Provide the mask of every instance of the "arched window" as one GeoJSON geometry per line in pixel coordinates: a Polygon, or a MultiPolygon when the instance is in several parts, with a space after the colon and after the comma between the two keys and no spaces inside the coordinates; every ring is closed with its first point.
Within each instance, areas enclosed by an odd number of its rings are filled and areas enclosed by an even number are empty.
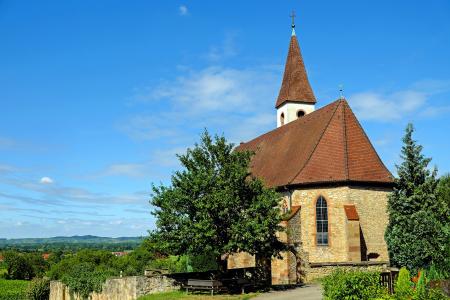
{"type": "Polygon", "coordinates": [[[281,113],[280,118],[280,124],[283,125],[284,125],[285,121],[284,113],[281,113]]]}
{"type": "Polygon", "coordinates": [[[305,111],[301,110],[298,110],[297,113],[297,118],[303,117],[305,115],[305,111]]]}
{"type": "Polygon", "coordinates": [[[328,245],[328,220],[327,203],[324,197],[320,196],[319,197],[316,203],[316,233],[317,245],[328,245]]]}

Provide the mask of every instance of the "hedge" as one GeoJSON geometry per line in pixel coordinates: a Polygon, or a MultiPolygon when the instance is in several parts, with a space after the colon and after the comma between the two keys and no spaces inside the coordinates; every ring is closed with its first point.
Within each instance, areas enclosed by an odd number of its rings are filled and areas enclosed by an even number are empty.
{"type": "Polygon", "coordinates": [[[363,300],[383,297],[387,295],[387,289],[380,285],[380,272],[374,272],[352,271],[346,271],[341,269],[337,269],[330,275],[324,278],[322,281],[324,293],[324,299],[331,300],[363,300]]]}

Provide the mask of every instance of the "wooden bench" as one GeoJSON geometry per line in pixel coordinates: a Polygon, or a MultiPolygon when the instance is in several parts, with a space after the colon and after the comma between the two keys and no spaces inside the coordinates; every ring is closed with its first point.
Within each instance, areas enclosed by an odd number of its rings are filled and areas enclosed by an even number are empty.
{"type": "Polygon", "coordinates": [[[192,279],[188,279],[188,283],[185,287],[188,294],[189,290],[207,290],[211,291],[211,295],[214,295],[214,292],[218,293],[217,292],[225,290],[224,286],[223,285],[220,281],[214,280],[204,280],[192,279]]]}

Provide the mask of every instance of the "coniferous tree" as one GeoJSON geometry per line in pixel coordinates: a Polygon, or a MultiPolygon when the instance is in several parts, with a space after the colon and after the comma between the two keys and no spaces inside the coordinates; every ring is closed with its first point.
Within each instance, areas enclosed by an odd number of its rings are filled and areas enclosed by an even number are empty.
{"type": "Polygon", "coordinates": [[[436,169],[429,171],[428,166],[431,160],[422,154],[422,148],[412,137],[414,130],[412,124],[408,124],[404,138],[401,153],[402,163],[397,166],[398,177],[395,181],[395,187],[388,200],[389,223],[385,235],[391,261],[393,265],[406,267],[412,270],[429,266],[432,262],[439,262],[445,259],[445,247],[449,241],[449,237],[443,229],[446,223],[442,215],[442,202],[437,195],[437,188],[436,169]]]}
{"type": "Polygon", "coordinates": [[[249,172],[249,165],[252,153],[245,151],[234,151],[233,144],[227,143],[224,137],[217,137],[213,138],[205,131],[201,139],[201,143],[196,145],[185,154],[178,156],[182,166],[182,170],[176,172],[172,177],[170,186],[153,187],[153,196],[151,203],[156,209],[153,214],[157,217],[157,228],[151,235],[165,253],[176,255],[212,255],[223,270],[222,258],[230,254],[242,251],[267,258],[277,254],[286,247],[280,242],[274,234],[282,229],[279,225],[281,218],[278,202],[281,196],[272,189],[266,188],[261,180],[251,176],[249,172]]]}

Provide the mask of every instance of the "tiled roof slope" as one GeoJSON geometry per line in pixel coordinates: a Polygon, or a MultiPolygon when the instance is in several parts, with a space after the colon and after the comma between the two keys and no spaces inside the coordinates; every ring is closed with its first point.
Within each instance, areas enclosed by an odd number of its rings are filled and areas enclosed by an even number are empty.
{"type": "Polygon", "coordinates": [[[283,79],[275,107],[277,108],[285,102],[317,103],[308,79],[302,56],[300,50],[296,36],[294,34],[291,38],[288,54],[286,61],[283,79]]]}
{"type": "Polygon", "coordinates": [[[293,185],[340,182],[393,183],[393,178],[391,174],[383,164],[358,121],[353,113],[346,100],[338,100],[316,111],[240,145],[237,150],[248,150],[255,151],[251,164],[251,170],[252,174],[263,179],[267,185],[274,187],[293,185]]]}

